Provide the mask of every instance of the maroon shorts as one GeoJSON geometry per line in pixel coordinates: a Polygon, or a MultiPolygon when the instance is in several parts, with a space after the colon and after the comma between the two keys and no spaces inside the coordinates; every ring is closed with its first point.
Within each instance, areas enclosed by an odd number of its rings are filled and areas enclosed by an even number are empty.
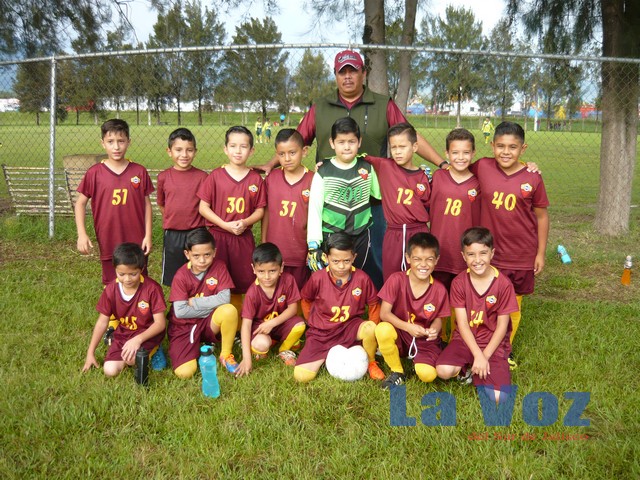
{"type": "Polygon", "coordinates": [[[458,275],[450,272],[440,271],[435,270],[432,274],[433,278],[434,278],[444,285],[448,292],[450,291],[450,287],[453,279],[458,275]]]}
{"type": "MultiPolygon", "coordinates": [[[[294,326],[299,323],[304,323],[304,319],[298,316],[294,316],[272,329],[269,335],[271,339],[280,342],[285,340],[290,333],[294,326]]],[[[256,336],[255,331],[259,326],[262,322],[254,320],[252,325],[252,329],[251,340],[256,336]]]]}
{"type": "Polygon", "coordinates": [[[426,224],[416,224],[412,225],[408,225],[404,232],[402,225],[398,226],[388,225],[383,240],[382,258],[383,278],[385,282],[392,273],[405,270],[409,267],[405,263],[405,252],[408,240],[412,235],[422,232],[430,232],[426,224]]]}
{"type": "Polygon", "coordinates": [[[231,289],[231,293],[240,294],[246,293],[247,289],[255,280],[255,276],[251,267],[252,255],[255,245],[254,238],[250,228],[246,234],[239,235],[235,235],[217,230],[209,229],[216,241],[216,257],[224,262],[228,269],[235,286],[235,288],[231,289]]]}
{"type": "MultiPolygon", "coordinates": [[[[507,360],[508,352],[500,352],[500,346],[489,360],[491,373],[484,379],[480,379],[477,375],[473,374],[473,382],[475,386],[482,385],[493,386],[494,389],[499,390],[501,386],[511,385],[511,376],[507,360]]],[[[461,339],[455,337],[442,352],[437,361],[437,365],[447,365],[471,368],[474,360],[472,352],[461,339]]]]}
{"type": "MultiPolygon", "coordinates": [[[[113,335],[111,344],[109,347],[104,361],[123,361],[122,356],[122,349],[125,343],[129,340],[142,332],[129,330],[122,328],[116,328],[113,335]]],[[[144,342],[140,345],[149,352],[159,346],[164,338],[165,333],[164,331],[144,342]]]]}
{"type": "Polygon", "coordinates": [[[533,270],[521,270],[499,269],[501,273],[511,280],[512,284],[513,284],[516,295],[525,295],[534,293],[535,276],[533,270]]]}
{"type": "MultiPolygon", "coordinates": [[[[116,280],[116,274],[112,258],[107,260],[101,260],[102,272],[102,282],[105,286],[112,282],[116,280]]],[[[141,272],[143,276],[148,276],[147,266],[145,266],[141,272]]],[[[145,258],[148,264],[148,257],[145,258]]]]}
{"type": "Polygon", "coordinates": [[[357,339],[358,331],[360,327],[365,320],[355,317],[345,322],[342,326],[331,331],[329,333],[312,328],[307,330],[305,344],[298,357],[296,365],[300,365],[326,359],[329,350],[336,345],[340,345],[349,348],[355,345],[361,345],[361,341],[357,339]]]}
{"type": "Polygon", "coordinates": [[[174,370],[178,367],[188,362],[199,358],[201,342],[214,343],[219,343],[221,339],[220,335],[215,335],[210,327],[211,315],[195,323],[175,323],[170,321],[167,333],[169,341],[169,347],[168,351],[172,366],[174,370]]]}
{"type": "Polygon", "coordinates": [[[285,264],[284,268],[284,272],[290,273],[294,278],[297,286],[300,291],[307,281],[310,277],[312,272],[306,265],[300,266],[288,266],[285,264]]]}
{"type": "Polygon", "coordinates": [[[415,347],[411,348],[412,342],[414,338],[408,333],[404,331],[396,329],[397,333],[397,338],[396,343],[401,357],[407,357],[410,353],[416,356],[412,359],[415,364],[427,364],[435,367],[438,358],[442,350],[440,338],[427,342],[426,337],[416,338],[415,347]]]}

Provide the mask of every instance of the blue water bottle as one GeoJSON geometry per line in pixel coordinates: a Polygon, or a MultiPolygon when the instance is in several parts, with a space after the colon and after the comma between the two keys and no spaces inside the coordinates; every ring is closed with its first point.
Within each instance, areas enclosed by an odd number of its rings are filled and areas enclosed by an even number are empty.
{"type": "Polygon", "coordinates": [[[568,264],[572,263],[571,257],[569,255],[566,249],[563,245],[558,245],[557,250],[557,252],[563,264],[568,264]]]}
{"type": "Polygon", "coordinates": [[[217,376],[217,363],[211,346],[203,345],[200,350],[199,364],[202,377],[202,389],[205,396],[213,398],[218,398],[220,395],[220,388],[217,376]]]}

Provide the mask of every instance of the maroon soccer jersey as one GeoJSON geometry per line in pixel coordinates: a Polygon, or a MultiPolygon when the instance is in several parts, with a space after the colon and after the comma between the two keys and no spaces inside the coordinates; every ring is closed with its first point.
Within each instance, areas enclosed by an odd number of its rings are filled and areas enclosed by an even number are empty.
{"type": "Polygon", "coordinates": [[[78,187],[77,191],[91,199],[91,208],[94,219],[94,227],[100,250],[100,260],[110,260],[115,247],[124,242],[131,242],[140,245],[145,237],[145,198],[151,194],[154,190],[153,184],[145,167],[133,162],[129,162],[122,174],[116,174],[103,163],[96,164],[88,169],[78,187]]]}
{"type": "MultiPolygon", "coordinates": [[[[508,278],[493,267],[495,277],[487,290],[483,294],[478,293],[473,285],[468,271],[461,272],[452,282],[450,294],[450,300],[452,308],[465,308],[469,325],[479,347],[483,348],[487,346],[496,328],[499,315],[506,315],[518,311],[518,307],[513,286],[508,278]]],[[[506,357],[511,350],[509,338],[512,327],[509,320],[507,331],[499,347],[506,357]]],[[[453,333],[453,338],[461,339],[458,328],[453,333]]]]}
{"type": "Polygon", "coordinates": [[[276,285],[273,297],[269,298],[256,280],[249,288],[244,298],[242,310],[242,318],[248,318],[258,322],[268,321],[283,313],[289,306],[300,301],[300,293],[292,275],[283,272],[276,285]]]}
{"type": "MultiPolygon", "coordinates": [[[[213,170],[200,186],[197,195],[200,199],[210,204],[212,211],[224,221],[228,222],[241,220],[247,218],[258,208],[266,207],[266,196],[262,177],[255,170],[250,170],[242,180],[238,181],[231,177],[224,166],[213,170]]],[[[224,231],[218,227],[206,222],[213,230],[224,231]]]]}
{"type": "Polygon", "coordinates": [[[368,156],[364,160],[374,165],[381,191],[383,212],[389,226],[410,225],[418,223],[426,224],[429,220],[429,214],[427,209],[430,195],[430,185],[426,173],[421,169],[411,171],[398,166],[393,159],[368,156]]]}
{"type": "Polygon", "coordinates": [[[430,277],[430,287],[419,297],[415,297],[411,289],[409,271],[393,273],[383,286],[378,295],[380,299],[392,305],[392,313],[400,319],[412,323],[417,324],[428,329],[436,318],[447,317],[451,315],[449,304],[448,294],[444,286],[439,282],[430,277]]]}
{"type": "MultiPolygon", "coordinates": [[[[232,289],[234,285],[226,266],[222,261],[215,259],[200,281],[190,270],[190,262],[179,268],[174,277],[171,288],[169,302],[182,301],[187,301],[193,297],[206,297],[215,295],[226,289],[232,289]]],[[[194,319],[177,318],[174,314],[174,308],[172,304],[169,316],[172,323],[193,323],[194,319]]],[[[195,319],[196,323],[202,319],[195,319]]]]}
{"type": "Polygon", "coordinates": [[[96,307],[98,312],[109,317],[113,315],[119,322],[116,332],[120,330],[141,333],[150,327],[154,322],[153,315],[167,310],[162,288],[158,283],[148,277],[141,276],[141,282],[136,292],[130,300],[123,299],[120,289],[120,283],[116,281],[110,283],[104,288],[96,307]]]}
{"type": "Polygon", "coordinates": [[[472,172],[478,177],[481,191],[481,225],[489,229],[494,237],[495,255],[492,262],[496,267],[517,270],[533,270],[538,247],[537,218],[533,208],[546,208],[549,204],[541,174],[529,172],[524,168],[508,176],[498,165],[494,158],[483,158],[471,165],[472,172]]]}
{"type": "Polygon", "coordinates": [[[353,318],[361,318],[365,311],[365,305],[378,303],[377,292],[369,276],[360,269],[353,268],[350,281],[345,285],[340,287],[336,285],[331,277],[328,268],[313,273],[311,277],[302,290],[301,295],[303,299],[312,302],[311,310],[307,324],[313,329],[328,332],[340,327],[342,323],[346,322],[353,318]]]}
{"type": "Polygon", "coordinates": [[[295,267],[306,265],[307,247],[307,223],[310,188],[313,176],[313,172],[306,170],[304,175],[296,184],[291,184],[287,181],[283,170],[275,169],[265,178],[265,188],[267,199],[268,224],[265,241],[271,242],[278,246],[282,254],[285,265],[295,267]]]}
{"type": "Polygon", "coordinates": [[[193,167],[186,171],[178,170],[172,167],[159,173],[157,179],[157,205],[164,207],[163,224],[163,230],[189,230],[205,226],[205,220],[199,213],[199,199],[196,194],[201,184],[207,177],[207,173],[197,168],[193,167]]]}
{"type": "Polygon", "coordinates": [[[466,269],[466,263],[462,257],[460,239],[466,229],[480,225],[480,191],[478,178],[474,176],[460,183],[455,181],[448,170],[436,170],[433,175],[430,200],[431,232],[438,239],[440,247],[440,258],[434,270],[457,274],[466,269]]]}

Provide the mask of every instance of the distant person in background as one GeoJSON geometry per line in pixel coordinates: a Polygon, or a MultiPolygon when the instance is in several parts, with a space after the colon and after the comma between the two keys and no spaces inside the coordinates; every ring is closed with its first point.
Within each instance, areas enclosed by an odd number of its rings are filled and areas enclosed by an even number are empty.
{"type": "Polygon", "coordinates": [[[268,118],[267,118],[263,126],[265,142],[270,144],[272,129],[272,125],[268,118]]]}
{"type": "Polygon", "coordinates": [[[491,133],[493,133],[494,129],[494,127],[490,119],[491,118],[487,116],[483,122],[481,129],[484,137],[484,143],[487,144],[490,142],[491,133]]]}
{"type": "Polygon", "coordinates": [[[263,128],[262,119],[259,117],[256,121],[254,126],[256,143],[262,143],[262,136],[263,128]]]}

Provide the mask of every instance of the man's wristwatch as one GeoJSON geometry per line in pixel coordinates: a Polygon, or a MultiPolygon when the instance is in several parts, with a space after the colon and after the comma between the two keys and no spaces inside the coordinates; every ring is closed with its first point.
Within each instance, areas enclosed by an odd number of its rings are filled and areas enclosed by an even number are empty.
{"type": "Polygon", "coordinates": [[[441,169],[444,167],[442,166],[448,165],[446,166],[451,165],[448,163],[450,162],[446,160],[444,161],[440,164],[439,165],[438,167],[441,169]]]}

